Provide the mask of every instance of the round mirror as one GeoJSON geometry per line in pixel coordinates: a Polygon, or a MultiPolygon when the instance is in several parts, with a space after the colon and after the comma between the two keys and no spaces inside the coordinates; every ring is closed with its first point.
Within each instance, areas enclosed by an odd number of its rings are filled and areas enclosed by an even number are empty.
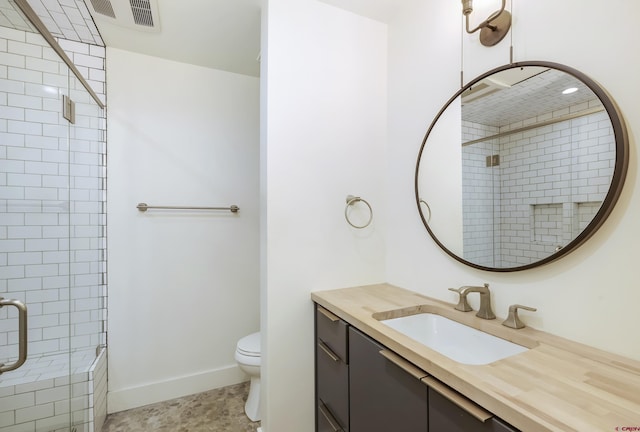
{"type": "Polygon", "coordinates": [[[590,237],[609,215],[622,189],[628,164],[628,139],[624,122],[615,104],[603,89],[587,76],[569,67],[549,62],[520,62],[494,69],[473,80],[450,99],[435,118],[428,130],[419,152],[415,176],[416,199],[421,218],[430,235],[443,250],[459,261],[476,268],[492,271],[513,271],[531,268],[550,262],[570,252],[590,237]]]}

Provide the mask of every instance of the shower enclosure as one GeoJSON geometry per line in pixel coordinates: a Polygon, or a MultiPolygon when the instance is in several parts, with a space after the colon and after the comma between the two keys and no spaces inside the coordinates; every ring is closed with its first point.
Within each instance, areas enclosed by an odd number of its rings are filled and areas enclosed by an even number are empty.
{"type": "Polygon", "coordinates": [[[106,219],[105,212],[106,154],[104,110],[41,34],[21,16],[15,5],[6,1],[0,3],[0,298],[0,370],[6,370],[0,374],[0,432],[39,431],[99,431],[106,415],[106,219]],[[20,316],[19,305],[26,305],[26,319],[20,316]],[[26,349],[26,361],[19,367],[21,351],[26,349]]]}

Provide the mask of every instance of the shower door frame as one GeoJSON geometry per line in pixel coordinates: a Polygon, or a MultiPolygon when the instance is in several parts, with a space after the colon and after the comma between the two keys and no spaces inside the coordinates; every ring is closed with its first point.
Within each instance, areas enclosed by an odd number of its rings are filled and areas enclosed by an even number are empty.
{"type": "MultiPolygon", "coordinates": [[[[57,288],[60,293],[61,303],[67,302],[66,311],[61,309],[60,313],[67,316],[66,335],[61,334],[59,325],[56,331],[67,342],[61,342],[61,350],[58,356],[67,355],[66,378],[52,378],[47,381],[55,382],[56,393],[66,388],[67,394],[66,402],[62,401],[56,402],[56,415],[52,415],[48,426],[46,418],[40,426],[35,426],[38,431],[88,431],[89,424],[93,425],[98,423],[95,430],[99,430],[101,424],[95,416],[95,406],[92,414],[82,405],[89,404],[90,386],[96,387],[96,381],[100,379],[106,397],[106,355],[104,351],[106,344],[106,200],[106,141],[105,137],[106,123],[105,106],[69,58],[25,0],[13,0],[53,50],[67,67],[66,90],[63,84],[53,89],[60,95],[66,93],[65,97],[75,94],[79,100],[80,121],[86,122],[75,128],[71,123],[67,128],[66,136],[57,136],[61,143],[66,140],[67,161],[59,161],[61,166],[66,163],[66,172],[67,184],[65,197],[64,187],[58,186],[58,200],[66,203],[57,215],[62,224],[57,226],[63,230],[67,229],[67,247],[60,246],[59,255],[67,254],[66,262],[60,256],[57,260],[61,279],[67,278],[67,286],[57,288]],[[91,349],[94,360],[89,371],[83,367],[83,371],[75,370],[79,363],[71,357],[74,352],[74,337],[78,338],[78,324],[73,328],[74,314],[84,313],[83,306],[78,306],[76,302],[82,302],[86,299],[74,300],[73,289],[80,290],[89,285],[97,285],[90,289],[100,292],[97,302],[101,304],[102,314],[101,330],[98,336],[91,336],[90,341],[100,340],[91,349]],[[75,164],[83,164],[75,159],[84,157],[101,158],[96,167],[91,169],[92,174],[98,172],[96,181],[100,183],[99,191],[91,191],[92,199],[100,195],[100,210],[85,210],[86,202],[82,202],[82,198],[75,197],[73,188],[84,174],[73,174],[75,164]],[[78,228],[85,231],[95,228],[97,239],[91,242],[93,250],[88,252],[81,247],[74,247],[74,240],[82,242],[85,238],[75,238],[78,227],[74,227],[73,222],[74,216],[87,217],[94,223],[98,221],[96,226],[78,228]],[[101,254],[96,260],[97,264],[91,264],[93,273],[99,268],[99,281],[81,282],[77,286],[76,279],[89,278],[73,267],[79,267],[75,259],[78,254],[94,255],[101,254]],[[99,137],[97,143],[90,140],[92,151],[79,150],[87,130],[94,126],[99,137]],[[98,108],[98,116],[88,119],[87,109],[89,105],[98,108]],[[88,376],[87,385],[78,376],[88,376]],[[60,417],[66,417],[68,421],[64,420],[64,427],[60,421],[60,417]],[[76,203],[80,204],[80,209],[76,210],[76,203]],[[74,144],[76,133],[78,142],[74,144]],[[59,418],[54,423],[54,417],[59,418]]],[[[27,314],[29,303],[25,297],[26,309],[19,306],[23,303],[10,298],[11,292],[0,293],[6,303],[4,309],[11,309],[9,305],[18,306],[20,331],[19,358],[17,362],[5,365],[11,370],[17,370],[26,356],[27,314]]],[[[25,387],[33,387],[34,397],[39,398],[37,391],[43,394],[49,390],[37,381],[32,384],[26,384],[25,387]]],[[[10,394],[5,391],[0,388],[0,398],[10,394]]],[[[40,306],[36,306],[34,319],[38,319],[37,313],[40,306]]],[[[19,386],[22,392],[22,385],[15,384],[16,392],[19,386]]],[[[96,279],[98,275],[92,274],[91,278],[96,279]]],[[[5,428],[0,423],[0,432],[5,428]]],[[[58,128],[66,127],[59,123],[58,128]]],[[[87,234],[82,233],[77,235],[81,237],[87,234]]],[[[106,398],[104,411],[106,416],[106,398]]],[[[73,118],[62,115],[69,120],[73,118]]]]}

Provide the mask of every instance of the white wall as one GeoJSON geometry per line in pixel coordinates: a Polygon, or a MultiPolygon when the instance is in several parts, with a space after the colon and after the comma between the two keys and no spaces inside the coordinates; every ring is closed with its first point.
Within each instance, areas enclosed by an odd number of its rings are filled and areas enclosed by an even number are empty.
{"type": "MultiPolygon", "coordinates": [[[[466,268],[437,248],[421,224],[414,201],[413,180],[417,150],[430,121],[459,86],[461,6],[457,2],[414,0],[388,26],[311,0],[268,0],[263,11],[261,166],[261,324],[263,331],[264,431],[313,431],[313,355],[311,291],[386,281],[453,302],[447,286],[491,282],[496,313],[503,317],[508,305],[516,302],[538,307],[538,312],[524,317],[534,327],[639,359],[640,347],[630,342],[640,295],[634,275],[634,239],[640,236],[640,227],[633,219],[640,205],[634,132],[640,127],[640,107],[632,90],[640,69],[640,60],[620,41],[636,40],[639,34],[632,17],[638,16],[640,4],[620,0],[585,9],[579,0],[516,2],[514,40],[516,60],[538,59],[559,62],[583,70],[607,88],[625,113],[632,139],[632,156],[627,184],[617,207],[600,231],[576,252],[540,269],[509,274],[494,274],[466,268]],[[356,232],[343,219],[346,194],[359,194],[371,203],[376,214],[372,226],[356,232]],[[594,32],[601,22],[617,22],[617,32],[594,32]]],[[[243,217],[255,202],[228,187],[215,187],[228,177],[211,179],[231,164],[205,171],[204,161],[216,162],[213,150],[197,137],[218,135],[202,125],[218,116],[198,117],[218,100],[199,96],[226,91],[232,81],[250,79],[113,50],[108,53],[109,90],[109,124],[110,372],[111,408],[133,406],[132,396],[150,398],[146,390],[159,390],[155,396],[166,399],[167,387],[184,388],[180,378],[230,366],[236,338],[258,326],[256,321],[225,325],[254,299],[257,275],[226,294],[222,303],[211,286],[223,279],[196,274],[220,249],[217,240],[202,242],[210,228],[231,230],[246,220],[219,216],[202,217],[139,215],[133,206],[138,202],[200,203],[202,190],[212,202],[237,201],[243,217]],[[182,241],[206,254],[188,254],[189,275],[181,270],[182,241]],[[191,133],[191,115],[198,118],[197,129],[206,133],[191,133]],[[225,335],[210,330],[223,326],[225,335]]],[[[508,61],[508,41],[490,49],[480,46],[474,36],[465,36],[465,80],[508,61]]],[[[253,242],[247,239],[223,245],[236,248],[253,242]]]]}
{"type": "MultiPolygon", "coordinates": [[[[640,3],[621,0],[586,4],[577,0],[555,1],[515,2],[515,29],[513,34],[515,61],[542,60],[562,63],[582,71],[603,85],[619,105],[626,118],[631,138],[631,158],[626,185],[616,208],[604,225],[587,243],[559,261],[534,270],[504,274],[484,272],[465,267],[443,253],[430,238],[418,218],[413,193],[412,178],[417,151],[429,123],[438,110],[459,87],[460,55],[460,6],[458,2],[417,0],[396,16],[389,28],[389,154],[390,166],[387,176],[390,190],[399,191],[394,202],[389,201],[387,248],[389,282],[438,298],[454,301],[455,295],[447,292],[446,287],[490,282],[497,316],[504,317],[510,304],[519,303],[539,308],[537,313],[523,315],[525,321],[536,328],[640,360],[640,345],[636,343],[637,308],[640,303],[640,292],[638,288],[636,239],[640,238],[640,225],[637,221],[640,204],[637,173],[638,161],[635,139],[640,126],[640,104],[637,98],[637,78],[640,74],[640,61],[631,42],[640,37],[635,19],[640,13],[640,3]],[[616,32],[598,32],[594,30],[601,22],[616,22],[616,32]]],[[[481,47],[476,36],[463,35],[465,82],[484,71],[508,62],[509,39],[492,48],[481,47]]]]}
{"type": "Polygon", "coordinates": [[[259,82],[257,78],[173,62],[114,49],[107,49],[108,96],[108,221],[109,315],[108,319],[109,379],[109,411],[113,412],[238,382],[245,378],[236,366],[233,356],[237,339],[259,329],[258,227],[259,189],[259,82]],[[139,201],[154,205],[218,206],[239,205],[240,212],[155,211],[139,212],[135,208],[139,201]]]}
{"type": "MultiPolygon", "coordinates": [[[[634,219],[640,205],[634,132],[640,127],[640,105],[634,92],[636,77],[640,75],[640,62],[626,42],[639,39],[634,20],[640,13],[640,4],[623,0],[586,7],[577,0],[515,3],[514,60],[552,60],[582,70],[608,89],[625,114],[631,135],[631,160],[627,183],[617,207],[603,227],[585,245],[559,261],[538,269],[513,273],[489,273],[468,268],[449,257],[430,239],[417,214],[413,187],[416,156],[431,119],[460,86],[462,18],[459,1],[408,0],[388,26],[388,40],[385,26],[309,0],[269,0],[263,11],[262,125],[261,152],[262,301],[263,359],[264,432],[313,431],[313,370],[312,311],[308,292],[384,280],[453,303],[455,296],[445,289],[471,283],[490,282],[497,316],[505,316],[508,305],[516,302],[538,307],[538,313],[522,315],[531,326],[640,360],[640,347],[633,342],[640,294],[634,272],[635,239],[640,237],[640,227],[634,219]],[[350,231],[342,219],[343,195],[354,192],[372,200],[377,219],[370,233],[350,231]],[[617,32],[595,32],[601,22],[616,22],[617,32]],[[387,85],[388,108],[380,112],[387,85]],[[388,43],[388,69],[384,63],[384,44],[388,43]]],[[[463,35],[465,81],[509,61],[509,39],[491,49],[480,46],[476,36],[463,35]]],[[[489,14],[490,9],[473,17],[479,22],[489,14]]]]}
{"type": "Polygon", "coordinates": [[[263,428],[264,432],[313,431],[313,353],[313,308],[310,299],[310,291],[379,282],[384,280],[384,216],[386,205],[385,183],[386,107],[386,25],[312,0],[269,0],[263,9],[262,92],[263,123],[261,145],[262,192],[261,203],[262,221],[261,272],[263,351],[263,428]],[[347,194],[359,195],[370,203],[374,212],[373,223],[365,229],[357,230],[348,225],[344,217],[347,194]]]}

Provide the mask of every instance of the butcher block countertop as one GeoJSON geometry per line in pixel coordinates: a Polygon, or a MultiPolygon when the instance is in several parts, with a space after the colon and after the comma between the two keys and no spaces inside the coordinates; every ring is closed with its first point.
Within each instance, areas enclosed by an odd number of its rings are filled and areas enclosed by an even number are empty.
{"type": "Polygon", "coordinates": [[[640,431],[640,362],[600,350],[527,327],[517,330],[500,325],[505,317],[489,320],[477,318],[474,312],[457,312],[452,304],[431,298],[388,284],[373,285],[315,292],[310,297],[317,303],[473,401],[524,432],[551,431],[640,431]],[[382,324],[378,320],[414,314],[419,312],[435,313],[526,347],[528,351],[485,365],[473,365],[461,364],[382,324]]]}

